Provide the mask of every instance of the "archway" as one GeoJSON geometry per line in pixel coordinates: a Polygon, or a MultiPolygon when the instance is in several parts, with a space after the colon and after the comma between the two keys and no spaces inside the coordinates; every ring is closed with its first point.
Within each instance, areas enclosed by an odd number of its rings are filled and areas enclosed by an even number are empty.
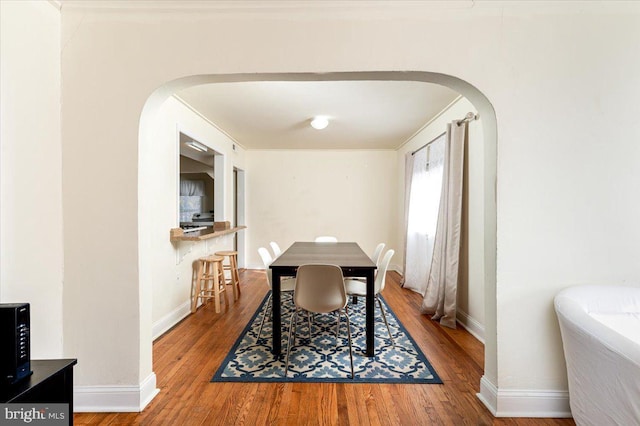
{"type": "Polygon", "coordinates": [[[155,116],[163,103],[174,93],[189,86],[214,83],[265,81],[326,81],[393,80],[418,81],[446,86],[458,92],[472,103],[482,118],[483,127],[484,191],[483,197],[484,237],[484,256],[485,352],[485,364],[480,397],[486,405],[492,406],[491,393],[488,388],[497,383],[497,324],[496,301],[496,232],[497,124],[494,110],[490,102],[477,88],[458,78],[444,74],[416,71],[406,72],[380,71],[375,72],[296,73],[204,75],[187,77],[170,82],[156,90],[147,100],[140,119],[138,172],[139,186],[139,241],[141,313],[141,350],[149,361],[148,367],[151,372],[152,317],[150,301],[153,283],[151,276],[153,265],[153,247],[149,242],[157,231],[150,225],[154,202],[157,193],[153,191],[150,183],[155,177],[147,172],[153,169],[154,158],[157,154],[154,148],[154,126],[155,116]]]}

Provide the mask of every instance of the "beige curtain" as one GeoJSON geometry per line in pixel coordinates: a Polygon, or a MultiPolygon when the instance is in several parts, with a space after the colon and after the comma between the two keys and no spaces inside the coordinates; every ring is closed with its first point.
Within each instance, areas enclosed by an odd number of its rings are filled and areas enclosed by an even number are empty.
{"type": "Polygon", "coordinates": [[[465,122],[459,125],[453,121],[447,128],[441,199],[439,208],[433,255],[429,277],[421,308],[422,313],[431,314],[433,320],[439,320],[441,325],[456,329],[457,292],[460,246],[463,181],[464,149],[468,124],[465,122]]]}
{"type": "Polygon", "coordinates": [[[410,151],[405,156],[405,186],[404,209],[405,214],[404,219],[404,239],[403,243],[405,256],[403,262],[403,276],[400,282],[401,286],[405,287],[405,283],[407,267],[406,257],[408,238],[407,240],[409,208],[411,188],[414,163],[414,157],[410,151]]]}

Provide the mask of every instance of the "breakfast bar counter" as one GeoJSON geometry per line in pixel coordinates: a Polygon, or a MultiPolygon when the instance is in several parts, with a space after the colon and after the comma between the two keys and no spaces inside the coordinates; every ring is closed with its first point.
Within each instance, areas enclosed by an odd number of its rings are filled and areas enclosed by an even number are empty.
{"type": "Polygon", "coordinates": [[[170,242],[187,241],[201,241],[226,235],[235,233],[247,228],[246,226],[237,226],[237,227],[226,229],[220,229],[216,230],[213,226],[206,229],[188,232],[184,232],[183,228],[174,228],[170,230],[170,242]]]}

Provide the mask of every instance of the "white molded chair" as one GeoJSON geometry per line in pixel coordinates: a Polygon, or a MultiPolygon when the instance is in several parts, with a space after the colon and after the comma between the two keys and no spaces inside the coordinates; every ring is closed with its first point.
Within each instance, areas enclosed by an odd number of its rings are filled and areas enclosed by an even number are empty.
{"type": "MultiPolygon", "coordinates": [[[[374,284],[375,288],[375,299],[378,303],[386,327],[393,346],[396,346],[387,321],[386,315],[381,302],[378,296],[385,286],[386,274],[391,257],[394,255],[395,251],[391,249],[386,252],[379,265],[377,270],[374,284]]],[[[366,281],[364,281],[353,279],[345,279],[345,285],[347,293],[350,296],[366,297],[366,281]]]]}
{"type": "MultiPolygon", "coordinates": [[[[385,246],[385,243],[379,243],[376,247],[370,258],[375,264],[376,262],[376,267],[379,268],[380,266],[381,255],[383,250],[385,246]]],[[[357,280],[366,282],[366,279],[362,277],[345,277],[345,279],[353,280],[357,280]]]]}
{"type": "Polygon", "coordinates": [[[277,243],[272,241],[272,242],[269,243],[274,255],[274,259],[275,258],[279,257],[282,252],[282,251],[277,243]]]}
{"type": "Polygon", "coordinates": [[[287,376],[291,349],[295,342],[295,330],[298,311],[306,310],[309,323],[309,338],[311,342],[311,325],[309,317],[309,313],[323,314],[328,313],[337,313],[336,345],[338,341],[340,323],[340,314],[344,313],[346,318],[348,337],[351,373],[352,380],[354,373],[352,348],[350,324],[347,308],[348,299],[346,293],[345,284],[341,268],[337,265],[321,264],[306,264],[298,267],[294,295],[295,310],[290,320],[289,329],[289,339],[287,347],[285,370],[285,377],[287,376]]]}
{"type": "Polygon", "coordinates": [[[329,242],[334,243],[338,241],[339,240],[335,237],[331,236],[319,236],[315,238],[315,242],[329,242]]]}
{"type": "Polygon", "coordinates": [[[376,263],[377,267],[379,265],[381,257],[382,252],[385,246],[385,243],[379,243],[376,247],[372,255],[371,256],[371,260],[376,263]]]}
{"type": "MultiPolygon", "coordinates": [[[[267,249],[263,247],[258,248],[258,252],[261,258],[266,269],[267,279],[270,291],[272,288],[272,271],[269,267],[273,260],[273,259],[267,249]]],[[[288,293],[292,294],[294,290],[296,282],[294,277],[281,277],[280,284],[281,293],[288,293]]],[[[257,338],[260,338],[261,333],[267,312],[267,310],[272,302],[272,294],[270,294],[267,303],[267,309],[265,309],[260,325],[258,336],[257,338]]]]}

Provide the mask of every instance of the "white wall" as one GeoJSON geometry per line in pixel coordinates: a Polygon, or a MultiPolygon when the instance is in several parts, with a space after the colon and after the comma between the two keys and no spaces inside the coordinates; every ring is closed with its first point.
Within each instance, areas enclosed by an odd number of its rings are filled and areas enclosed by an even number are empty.
{"type": "MultiPolygon", "coordinates": [[[[485,162],[497,160],[497,282],[487,282],[487,335],[484,398],[490,408],[500,415],[552,415],[567,409],[565,365],[552,300],[557,291],[575,283],[640,281],[637,256],[640,251],[640,198],[631,196],[640,184],[639,151],[640,126],[634,114],[640,90],[640,57],[638,50],[640,4],[628,2],[477,2],[413,2],[394,5],[330,2],[308,9],[303,2],[292,8],[262,2],[236,8],[228,3],[188,3],[185,7],[163,2],[163,10],[155,10],[146,3],[126,2],[126,8],[95,11],[103,2],[81,2],[65,5],[62,14],[62,120],[65,283],[64,298],[64,351],[67,356],[81,355],[77,377],[79,383],[141,386],[150,369],[152,291],[149,248],[137,238],[142,226],[138,216],[151,214],[145,205],[139,212],[138,195],[147,202],[152,187],[134,185],[150,152],[142,150],[138,159],[140,113],[151,94],[165,83],[182,77],[208,74],[227,75],[222,80],[245,79],[265,73],[355,71],[426,71],[454,76],[473,85],[491,101],[498,123],[482,122],[485,128],[494,127],[498,136],[497,155],[485,157],[485,162]],[[93,173],[101,191],[93,191],[80,177],[93,173]]],[[[485,215],[485,229],[491,229],[494,216],[485,215]]],[[[17,122],[26,127],[33,121],[22,116],[17,122]]],[[[40,240],[30,236],[28,242],[35,246],[40,240]]],[[[42,181],[50,179],[50,173],[41,172],[42,181]]],[[[485,276],[491,280],[492,271],[485,266],[485,276]]]]}
{"type": "Polygon", "coordinates": [[[276,241],[284,249],[296,241],[311,241],[318,235],[334,235],[341,241],[355,241],[369,254],[379,242],[385,242],[388,248],[397,249],[394,225],[396,212],[395,197],[396,151],[378,151],[248,150],[247,155],[247,183],[248,267],[264,268],[256,249],[261,246],[268,247],[269,241],[276,241]]]}
{"type": "Polygon", "coordinates": [[[640,250],[640,198],[631,196],[640,185],[640,169],[636,166],[640,153],[640,125],[635,116],[633,104],[640,94],[640,57],[638,51],[640,3],[628,9],[608,2],[601,13],[594,13],[594,4],[574,12],[527,16],[520,9],[507,10],[503,28],[506,36],[503,73],[498,77],[502,96],[494,97],[499,128],[498,159],[498,279],[497,289],[499,382],[501,389],[525,391],[529,389],[563,389],[566,375],[557,321],[551,301],[560,289],[579,283],[615,283],[640,281],[640,269],[637,261],[640,250]]]}
{"type": "MultiPolygon", "coordinates": [[[[468,141],[465,160],[467,177],[465,181],[465,211],[463,217],[463,226],[461,250],[461,266],[458,291],[458,321],[480,339],[484,341],[485,305],[484,260],[485,256],[484,241],[484,154],[484,138],[482,130],[482,116],[480,119],[470,122],[468,126],[468,141]]],[[[405,158],[406,154],[423,146],[445,131],[447,124],[465,117],[468,112],[477,112],[476,108],[466,98],[460,98],[435,118],[410,140],[405,143],[397,152],[396,203],[400,207],[397,217],[397,234],[400,238],[396,245],[403,248],[404,218],[405,158]]],[[[403,262],[402,250],[396,260],[401,266],[403,262]]]]}
{"type": "Polygon", "coordinates": [[[152,126],[153,145],[149,147],[152,160],[146,163],[144,178],[148,186],[152,188],[151,212],[143,219],[149,221],[149,246],[153,248],[151,264],[151,276],[153,292],[152,320],[154,327],[154,337],[190,312],[190,298],[192,271],[192,263],[196,258],[216,251],[233,249],[233,234],[200,242],[188,242],[170,243],[168,236],[169,229],[178,227],[178,194],[179,162],[178,133],[184,133],[213,149],[224,157],[224,187],[225,211],[220,212],[221,217],[232,218],[232,174],[233,167],[244,169],[244,150],[239,147],[233,152],[233,141],[174,97],[170,97],[157,109],[152,126]]]}
{"type": "Polygon", "coordinates": [[[60,11],[46,1],[10,2],[2,1],[0,5],[0,79],[1,197],[0,302],[27,302],[31,303],[31,358],[55,358],[62,355],[63,288],[62,203],[60,111],[60,11]]]}

